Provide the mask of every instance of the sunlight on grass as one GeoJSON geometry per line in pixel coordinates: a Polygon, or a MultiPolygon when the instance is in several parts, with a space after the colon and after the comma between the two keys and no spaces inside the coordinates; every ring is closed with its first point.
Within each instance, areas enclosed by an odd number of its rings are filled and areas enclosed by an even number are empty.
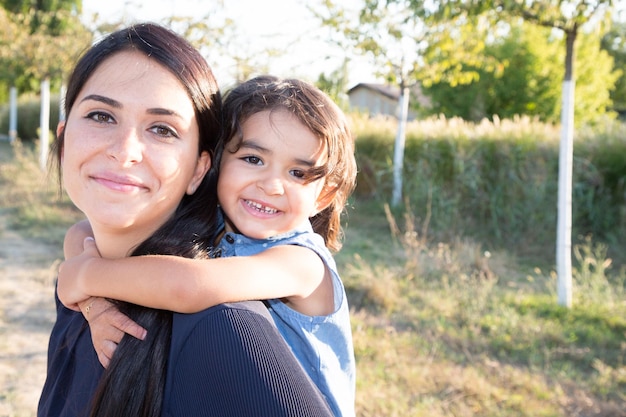
{"type": "Polygon", "coordinates": [[[6,143],[1,143],[4,162],[0,162],[0,198],[2,202],[0,209],[8,210],[11,214],[9,227],[20,230],[27,236],[42,239],[48,242],[61,245],[66,228],[82,217],[81,213],[76,209],[66,196],[61,194],[55,172],[41,171],[39,166],[37,149],[22,144],[17,141],[12,144],[6,143]]]}
{"type": "Polygon", "coordinates": [[[358,212],[350,216],[351,227],[368,224],[355,231],[349,228],[345,248],[339,259],[353,312],[353,325],[358,368],[358,404],[360,416],[397,416],[418,415],[441,416],[568,416],[580,412],[584,415],[621,416],[620,408],[625,404],[624,357],[626,350],[626,306],[623,271],[607,276],[611,262],[606,257],[606,248],[588,238],[575,245],[575,285],[579,293],[578,304],[569,310],[556,304],[554,271],[522,265],[505,251],[486,251],[470,238],[456,238],[448,242],[439,241],[429,236],[428,224],[420,224],[407,203],[399,221],[388,208],[381,207],[374,218],[370,202],[365,204],[363,219],[358,212]],[[367,229],[378,230],[376,235],[368,235],[367,229]]]}

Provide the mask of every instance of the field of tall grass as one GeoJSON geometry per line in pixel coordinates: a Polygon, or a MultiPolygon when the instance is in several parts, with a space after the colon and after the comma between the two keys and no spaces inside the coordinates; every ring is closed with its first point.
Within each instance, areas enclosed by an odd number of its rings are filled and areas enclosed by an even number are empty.
{"type": "Polygon", "coordinates": [[[570,310],[557,305],[554,265],[559,128],[525,118],[476,124],[438,118],[408,124],[404,172],[404,203],[401,207],[389,208],[395,121],[354,117],[360,173],[358,190],[346,218],[346,244],[338,257],[352,304],[358,366],[359,416],[626,416],[626,257],[626,126],[612,123],[577,133],[574,162],[574,305],[570,310]]]}
{"type": "MultiPolygon", "coordinates": [[[[553,269],[556,228],[556,186],[559,128],[523,118],[475,124],[438,118],[409,123],[404,171],[404,203],[399,207],[389,207],[395,121],[352,115],[357,139],[359,183],[346,214],[344,247],[337,257],[351,305],[357,364],[357,407],[359,416],[626,416],[626,127],[614,123],[577,133],[575,149],[573,262],[574,266],[574,301],[571,310],[556,305],[556,277],[553,269]]],[[[41,184],[35,156],[29,148],[1,145],[0,193],[3,209],[11,212],[12,226],[25,234],[60,243],[65,227],[80,217],[65,197],[58,197],[53,178],[41,184]],[[15,150],[16,157],[4,157],[15,150]]]]}

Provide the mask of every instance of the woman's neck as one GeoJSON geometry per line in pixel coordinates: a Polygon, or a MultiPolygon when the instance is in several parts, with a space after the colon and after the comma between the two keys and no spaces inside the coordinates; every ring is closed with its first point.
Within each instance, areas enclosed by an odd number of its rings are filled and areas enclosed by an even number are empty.
{"type": "Polygon", "coordinates": [[[139,236],[125,231],[111,231],[94,229],[94,236],[96,244],[101,256],[104,258],[114,259],[126,257],[130,256],[134,248],[148,237],[143,235],[139,236]]]}

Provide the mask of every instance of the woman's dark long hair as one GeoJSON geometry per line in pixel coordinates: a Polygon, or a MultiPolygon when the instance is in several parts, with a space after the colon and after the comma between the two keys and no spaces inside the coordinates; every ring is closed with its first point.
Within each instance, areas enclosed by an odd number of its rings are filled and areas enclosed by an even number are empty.
{"type": "MultiPolygon", "coordinates": [[[[153,59],[177,77],[186,89],[194,107],[199,130],[199,153],[207,151],[214,161],[220,139],[221,116],[221,96],[211,69],[199,52],[181,37],[170,30],[155,24],[148,23],[133,25],[110,34],[94,45],[79,59],[69,79],[65,102],[65,109],[68,116],[83,86],[94,72],[105,60],[122,51],[132,50],[140,52],[153,59]]],[[[162,412],[165,381],[171,336],[172,312],[147,308],[128,303],[118,302],[118,309],[148,330],[144,342],[125,334],[101,380],[93,401],[91,416],[160,416],[162,412]]],[[[213,238],[217,222],[217,200],[216,195],[217,163],[213,162],[211,168],[194,194],[184,196],[175,213],[167,222],[133,251],[132,256],[151,254],[165,254],[189,257],[205,257],[213,238]]],[[[53,144],[58,170],[61,175],[60,161],[64,143],[64,131],[53,144]]]]}

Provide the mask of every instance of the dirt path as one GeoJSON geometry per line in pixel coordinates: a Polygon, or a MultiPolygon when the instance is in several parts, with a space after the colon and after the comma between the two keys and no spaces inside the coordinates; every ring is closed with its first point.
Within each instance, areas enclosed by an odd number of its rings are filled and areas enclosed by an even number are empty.
{"type": "Polygon", "coordinates": [[[55,319],[53,287],[58,260],[61,255],[60,249],[32,239],[26,239],[16,232],[8,229],[5,210],[0,210],[0,417],[24,417],[35,416],[38,398],[45,378],[47,347],[49,334],[55,319]]]}

